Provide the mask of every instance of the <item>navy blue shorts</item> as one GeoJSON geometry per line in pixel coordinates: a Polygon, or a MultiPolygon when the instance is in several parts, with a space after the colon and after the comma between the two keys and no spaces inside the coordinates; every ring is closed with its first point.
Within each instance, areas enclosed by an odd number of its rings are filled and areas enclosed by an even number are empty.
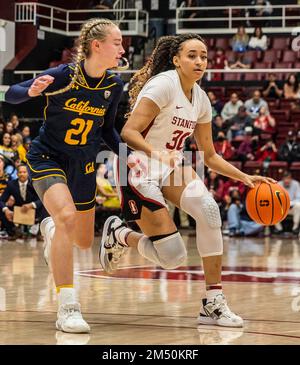
{"type": "Polygon", "coordinates": [[[67,156],[63,156],[53,155],[49,153],[35,153],[31,151],[27,155],[27,163],[30,177],[33,182],[53,176],[62,177],[65,181],[70,191],[77,210],[80,211],[87,211],[95,207],[96,187],[95,157],[84,161],[71,158],[67,156]]]}

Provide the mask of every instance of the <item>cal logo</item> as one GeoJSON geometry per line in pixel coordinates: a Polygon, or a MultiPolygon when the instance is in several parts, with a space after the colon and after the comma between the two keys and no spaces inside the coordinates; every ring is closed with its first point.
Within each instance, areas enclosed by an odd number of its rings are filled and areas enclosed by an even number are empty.
{"type": "Polygon", "coordinates": [[[109,90],[105,90],[104,93],[104,98],[107,99],[110,97],[111,93],[111,91],[109,90]]]}
{"type": "Polygon", "coordinates": [[[133,214],[138,214],[138,209],[135,201],[133,200],[129,200],[128,202],[130,209],[133,214]]]}
{"type": "Polygon", "coordinates": [[[94,172],[95,170],[94,166],[94,162],[90,162],[86,164],[85,169],[85,174],[89,174],[94,172]]]}

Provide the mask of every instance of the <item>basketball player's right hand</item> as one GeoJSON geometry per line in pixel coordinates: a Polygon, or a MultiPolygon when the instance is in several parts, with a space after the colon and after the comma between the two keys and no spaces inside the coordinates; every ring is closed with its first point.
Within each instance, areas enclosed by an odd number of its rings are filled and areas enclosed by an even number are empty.
{"type": "Polygon", "coordinates": [[[245,179],[244,177],[243,183],[247,186],[251,188],[254,188],[256,183],[263,182],[268,184],[273,183],[277,183],[277,181],[271,178],[263,176],[257,175],[249,175],[245,174],[245,179]]]}
{"type": "Polygon", "coordinates": [[[28,95],[31,97],[35,97],[40,95],[54,80],[54,77],[53,77],[49,75],[44,75],[35,79],[33,83],[30,87],[28,91],[28,95]]]}

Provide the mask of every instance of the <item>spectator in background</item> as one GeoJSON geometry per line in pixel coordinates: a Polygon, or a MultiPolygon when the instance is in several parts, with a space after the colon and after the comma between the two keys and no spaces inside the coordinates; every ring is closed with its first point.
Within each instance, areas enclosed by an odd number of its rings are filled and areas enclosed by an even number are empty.
{"type": "Polygon", "coordinates": [[[249,38],[249,37],[246,33],[244,26],[240,26],[237,31],[237,32],[233,37],[231,41],[231,44],[233,51],[242,53],[246,51],[248,46],[249,38]]]}
{"type": "Polygon", "coordinates": [[[9,121],[6,123],[6,129],[5,131],[11,135],[13,134],[14,126],[13,128],[13,123],[9,121]]]}
{"type": "Polygon", "coordinates": [[[278,159],[282,161],[286,161],[289,163],[291,163],[295,161],[300,161],[300,144],[297,140],[297,135],[295,131],[292,130],[288,131],[288,132],[286,141],[279,147],[278,155],[278,159]]]}
{"type": "Polygon", "coordinates": [[[220,131],[217,136],[217,141],[213,143],[217,154],[224,158],[222,159],[228,160],[232,159],[234,157],[235,151],[234,147],[231,144],[226,138],[224,132],[220,131]]]}
{"type": "Polygon", "coordinates": [[[0,136],[1,138],[6,128],[5,123],[0,117],[0,136]]]}
{"type": "Polygon", "coordinates": [[[230,63],[229,66],[230,69],[250,69],[251,67],[251,62],[245,55],[241,53],[237,53],[236,56],[236,57],[232,62],[234,63],[230,63]]]}
{"type": "MultiPolygon", "coordinates": [[[[272,15],[273,9],[271,4],[270,1],[264,0],[252,0],[250,4],[251,6],[255,6],[254,8],[248,9],[246,13],[246,17],[268,17],[272,15]]],[[[262,20],[252,20],[249,22],[248,20],[248,24],[253,26],[254,23],[263,26],[269,26],[271,25],[271,21],[267,20],[266,21],[262,20]]]]}
{"type": "Polygon", "coordinates": [[[256,223],[257,222],[252,221],[247,213],[245,205],[241,200],[236,191],[231,199],[231,203],[228,210],[227,215],[227,220],[229,231],[229,236],[233,237],[236,236],[254,236],[258,234],[264,230],[264,226],[256,223]]]}
{"type": "Polygon", "coordinates": [[[277,78],[275,73],[269,73],[268,76],[268,80],[265,81],[263,85],[263,89],[262,93],[264,97],[279,99],[283,94],[283,90],[279,81],[277,81],[277,78]]]}
{"type": "Polygon", "coordinates": [[[19,119],[17,115],[17,114],[14,113],[10,115],[9,122],[11,122],[13,125],[13,133],[18,133],[19,131],[19,119]]]}
{"type": "Polygon", "coordinates": [[[230,99],[224,106],[222,110],[221,115],[224,121],[225,121],[232,118],[238,113],[239,107],[243,105],[243,103],[239,98],[237,93],[232,93],[230,97],[230,99]]]}
{"type": "Polygon", "coordinates": [[[246,189],[245,185],[239,181],[230,179],[224,183],[223,198],[223,200],[228,201],[228,197],[231,198],[233,197],[233,193],[235,190],[236,194],[235,197],[238,197],[239,199],[244,198],[244,196],[246,189]]]}
{"type": "Polygon", "coordinates": [[[275,132],[276,122],[274,118],[269,114],[264,106],[262,106],[259,111],[259,115],[257,119],[254,122],[254,127],[259,130],[259,132],[263,133],[267,133],[274,134],[275,132]]]}
{"type": "MultiPolygon", "coordinates": [[[[283,174],[283,179],[277,183],[285,188],[288,192],[290,199],[290,209],[288,214],[293,216],[293,225],[292,230],[293,234],[298,235],[299,231],[300,215],[300,183],[292,178],[291,172],[287,171],[283,174]]],[[[276,229],[274,233],[283,233],[283,228],[281,223],[275,224],[275,229],[276,229]]]]}
{"type": "Polygon", "coordinates": [[[0,218],[4,227],[9,235],[9,239],[15,239],[16,228],[13,222],[13,217],[14,213],[12,209],[7,204],[7,203],[11,195],[13,197],[15,202],[15,206],[21,206],[23,212],[27,212],[35,208],[37,217],[40,216],[43,207],[42,203],[38,197],[32,185],[29,183],[27,167],[24,165],[20,165],[18,168],[18,179],[9,182],[2,195],[0,199],[0,218]]]}
{"type": "Polygon", "coordinates": [[[289,74],[288,79],[285,81],[283,89],[284,98],[287,99],[299,99],[300,97],[299,81],[298,80],[296,76],[296,74],[292,73],[293,74],[289,74]]]}
{"type": "Polygon", "coordinates": [[[19,157],[18,153],[16,153],[12,160],[11,160],[9,164],[7,164],[5,168],[5,172],[9,178],[9,180],[14,180],[18,178],[17,174],[17,170],[18,168],[21,164],[22,163],[19,157]]]}
{"type": "MultiPolygon", "coordinates": [[[[215,55],[212,61],[212,66],[211,64],[212,69],[225,69],[229,67],[228,62],[228,61],[225,55],[225,51],[221,48],[217,48],[216,54],[215,55]]],[[[222,74],[220,73],[216,73],[214,72],[213,74],[212,81],[221,81],[222,79],[222,74]]]]}
{"type": "Polygon", "coordinates": [[[216,115],[220,115],[223,107],[223,105],[221,101],[217,99],[217,98],[213,91],[208,91],[207,94],[209,99],[211,103],[212,109],[212,115],[213,119],[216,115]]]}
{"type": "Polygon", "coordinates": [[[263,34],[261,27],[256,27],[252,36],[251,37],[248,45],[250,50],[251,49],[265,51],[267,48],[267,36],[263,34]]]}
{"type": "Polygon", "coordinates": [[[262,0],[252,0],[251,5],[254,5],[255,7],[255,16],[260,17],[266,16],[270,16],[272,14],[273,10],[272,6],[270,1],[262,0]]]}
{"type": "Polygon", "coordinates": [[[106,165],[104,164],[100,164],[97,171],[97,178],[96,176],[97,187],[98,193],[96,199],[97,203],[102,206],[108,208],[120,208],[120,202],[117,191],[115,190],[106,177],[107,172],[106,165]]]}
{"type": "Polygon", "coordinates": [[[260,90],[256,90],[253,92],[253,96],[252,98],[247,100],[244,104],[248,113],[253,120],[257,119],[259,116],[259,111],[261,107],[265,107],[266,108],[266,112],[269,113],[269,110],[267,102],[263,99],[261,98],[261,94],[260,90]]]}
{"type": "Polygon", "coordinates": [[[218,133],[221,131],[225,133],[227,132],[227,129],[224,122],[223,118],[219,115],[218,115],[213,119],[212,124],[212,133],[213,141],[215,142],[217,139],[218,133]]]}
{"type": "Polygon", "coordinates": [[[0,152],[1,154],[9,159],[12,159],[14,156],[14,152],[12,148],[11,147],[11,135],[7,132],[3,134],[2,141],[0,141],[1,145],[0,146],[0,152]]]}
{"type": "Polygon", "coordinates": [[[270,138],[265,145],[264,145],[257,151],[256,156],[256,160],[260,162],[263,162],[263,171],[266,176],[267,172],[270,162],[275,161],[276,161],[277,157],[277,150],[276,146],[272,140],[272,138],[270,138]]]}
{"type": "Polygon", "coordinates": [[[240,135],[244,135],[245,133],[245,128],[248,126],[252,126],[252,120],[250,116],[247,113],[246,109],[244,105],[241,105],[238,110],[238,114],[233,117],[232,119],[228,120],[228,124],[229,128],[227,135],[228,139],[231,140],[237,136],[240,135]]]}
{"type": "Polygon", "coordinates": [[[20,160],[23,162],[21,163],[27,163],[27,160],[26,155],[29,150],[30,146],[32,142],[31,138],[29,137],[27,137],[23,139],[23,144],[18,147],[18,151],[20,160]]]}
{"type": "Polygon", "coordinates": [[[246,128],[245,126],[245,137],[244,139],[239,146],[237,152],[237,159],[243,162],[250,161],[254,161],[255,159],[255,155],[258,145],[258,136],[253,136],[252,131],[253,133],[253,129],[251,126],[247,126],[246,128]]]}
{"type": "Polygon", "coordinates": [[[20,133],[16,133],[11,136],[11,147],[14,152],[18,154],[18,150],[19,146],[21,146],[23,142],[23,139],[21,134],[20,133]]]}
{"type": "Polygon", "coordinates": [[[212,195],[217,203],[221,203],[223,195],[224,183],[220,176],[214,171],[209,169],[207,178],[205,180],[205,184],[208,190],[212,195]]]}
{"type": "Polygon", "coordinates": [[[24,140],[24,138],[30,137],[30,132],[31,134],[30,127],[26,125],[24,125],[21,130],[21,134],[24,140]]]}
{"type": "Polygon", "coordinates": [[[0,156],[0,197],[7,186],[9,179],[9,177],[5,171],[6,159],[1,153],[0,156]]]}

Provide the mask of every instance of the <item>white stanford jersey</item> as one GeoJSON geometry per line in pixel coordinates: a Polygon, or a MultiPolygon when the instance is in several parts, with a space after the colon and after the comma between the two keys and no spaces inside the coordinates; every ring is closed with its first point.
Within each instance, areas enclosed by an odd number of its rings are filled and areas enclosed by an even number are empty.
{"type": "Polygon", "coordinates": [[[168,150],[173,150],[182,151],[186,138],[193,134],[195,127],[197,123],[206,123],[211,122],[212,117],[211,104],[205,92],[201,89],[199,85],[195,83],[192,94],[192,102],[189,101],[182,89],[180,79],[176,70],[170,70],[159,74],[150,79],[144,86],[138,96],[135,107],[143,97],[149,98],[160,108],[160,112],[157,117],[153,120],[146,130],[142,133],[146,141],[153,146],[155,151],[168,150]]]}
{"type": "MultiPolygon", "coordinates": [[[[142,134],[147,142],[153,146],[154,150],[159,151],[166,150],[171,151],[173,150],[182,152],[186,138],[193,134],[195,127],[197,123],[210,123],[212,118],[211,105],[207,96],[197,83],[194,85],[192,95],[192,104],[187,98],[182,89],[178,73],[174,70],[170,70],[159,74],[150,79],[143,87],[137,99],[136,106],[143,97],[151,99],[161,109],[159,114],[142,134]]],[[[167,206],[161,188],[167,181],[168,176],[172,173],[173,168],[155,159],[148,158],[146,155],[138,151],[132,152],[139,157],[147,167],[147,172],[146,176],[128,176],[128,186],[120,186],[120,180],[116,157],[114,166],[115,178],[121,202],[122,210],[126,220],[136,220],[141,218],[142,205],[153,211],[167,206]]]]}

